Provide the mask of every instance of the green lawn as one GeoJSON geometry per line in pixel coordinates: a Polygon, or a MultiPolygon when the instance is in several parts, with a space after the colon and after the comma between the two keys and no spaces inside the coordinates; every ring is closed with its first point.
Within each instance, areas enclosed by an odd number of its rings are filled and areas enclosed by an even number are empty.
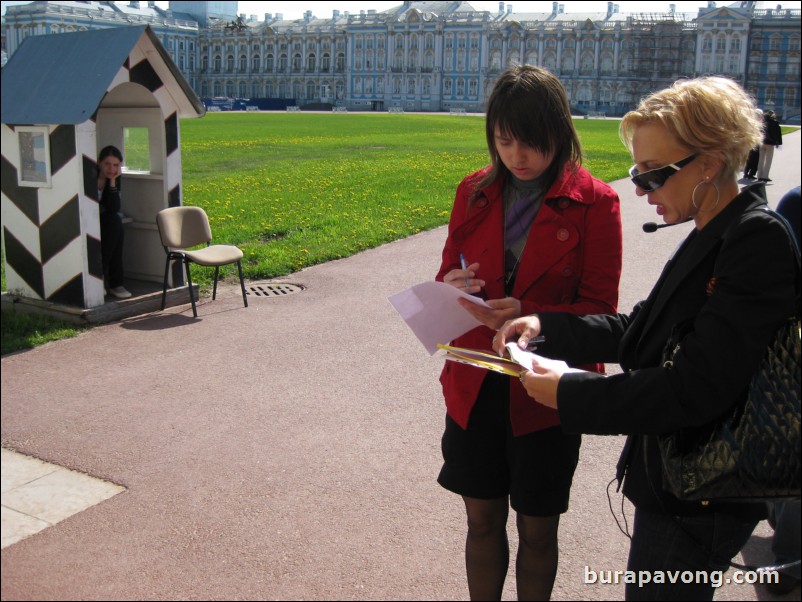
{"type": "MultiPolygon", "coordinates": [[[[209,215],[215,239],[239,246],[245,253],[244,271],[247,278],[267,278],[285,275],[311,265],[342,257],[447,223],[456,186],[465,175],[487,164],[483,117],[415,114],[355,114],[213,113],[200,120],[182,120],[182,147],[184,166],[184,204],[202,206],[209,215]]],[[[629,156],[616,137],[617,121],[583,120],[578,122],[593,173],[606,180],[624,176],[629,156]]]]}

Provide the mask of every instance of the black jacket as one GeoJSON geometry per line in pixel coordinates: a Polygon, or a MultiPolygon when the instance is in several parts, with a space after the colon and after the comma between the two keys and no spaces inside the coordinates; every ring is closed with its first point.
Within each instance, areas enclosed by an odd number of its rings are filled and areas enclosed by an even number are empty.
{"type": "MultiPolygon", "coordinates": [[[[631,314],[580,317],[563,314],[539,314],[548,343],[541,351],[574,364],[596,361],[619,362],[625,372],[607,377],[589,373],[563,375],[557,392],[562,426],[568,432],[630,435],[619,465],[619,477],[625,470],[624,493],[638,508],[684,516],[710,510],[695,502],[682,502],[661,489],[662,473],[654,435],[711,423],[743,397],[773,335],[786,318],[795,315],[799,281],[792,239],[781,222],[760,208],[766,206],[762,183],[743,191],[701,231],[693,230],[671,258],[647,299],[639,303],[631,314]],[[685,339],[670,371],[661,364],[663,350],[675,325],[692,321],[694,331],[685,339]]],[[[760,516],[764,505],[736,504],[738,512],[760,516]]]]}
{"type": "Polygon", "coordinates": [[[110,180],[106,180],[105,188],[100,193],[99,201],[101,214],[110,216],[115,215],[120,211],[121,207],[120,187],[121,189],[122,177],[117,177],[116,186],[112,187],[110,184],[110,180]]]}
{"type": "Polygon", "coordinates": [[[774,118],[768,117],[764,117],[764,133],[763,144],[778,146],[782,145],[782,133],[780,123],[774,118]]]}

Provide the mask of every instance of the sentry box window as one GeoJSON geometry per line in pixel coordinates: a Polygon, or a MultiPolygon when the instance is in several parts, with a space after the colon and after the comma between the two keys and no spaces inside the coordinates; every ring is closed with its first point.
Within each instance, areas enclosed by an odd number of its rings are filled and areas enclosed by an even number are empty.
{"type": "Polygon", "coordinates": [[[51,188],[51,171],[49,141],[49,132],[47,127],[16,127],[19,145],[20,163],[18,174],[18,184],[21,186],[51,188]]]}

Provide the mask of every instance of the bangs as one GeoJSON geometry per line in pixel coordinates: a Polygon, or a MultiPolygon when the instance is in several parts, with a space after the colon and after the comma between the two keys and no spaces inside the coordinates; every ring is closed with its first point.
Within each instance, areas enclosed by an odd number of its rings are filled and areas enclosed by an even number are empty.
{"type": "Polygon", "coordinates": [[[499,174],[509,173],[500,158],[495,138],[496,132],[509,137],[545,156],[551,157],[551,162],[545,174],[545,179],[552,182],[568,163],[581,167],[582,159],[581,145],[572,120],[567,95],[559,79],[547,70],[532,65],[520,65],[507,69],[497,80],[487,106],[485,130],[488,150],[494,167],[489,182],[499,174]]]}
{"type": "Polygon", "coordinates": [[[544,154],[550,154],[556,147],[556,132],[555,115],[546,107],[539,107],[533,102],[531,94],[510,94],[504,98],[499,98],[487,116],[488,136],[495,136],[496,128],[503,135],[511,137],[528,146],[544,154]],[[551,113],[551,121],[545,117],[551,113]]]}

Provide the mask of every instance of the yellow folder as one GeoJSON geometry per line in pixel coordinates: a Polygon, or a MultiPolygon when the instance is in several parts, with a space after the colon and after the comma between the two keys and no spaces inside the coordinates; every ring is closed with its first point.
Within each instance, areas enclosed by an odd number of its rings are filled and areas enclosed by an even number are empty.
{"type": "Polygon", "coordinates": [[[531,368],[522,365],[512,359],[501,357],[496,354],[473,349],[464,348],[447,345],[439,344],[436,346],[446,352],[445,359],[474,366],[476,367],[495,371],[512,376],[519,377],[521,373],[531,368]]]}

